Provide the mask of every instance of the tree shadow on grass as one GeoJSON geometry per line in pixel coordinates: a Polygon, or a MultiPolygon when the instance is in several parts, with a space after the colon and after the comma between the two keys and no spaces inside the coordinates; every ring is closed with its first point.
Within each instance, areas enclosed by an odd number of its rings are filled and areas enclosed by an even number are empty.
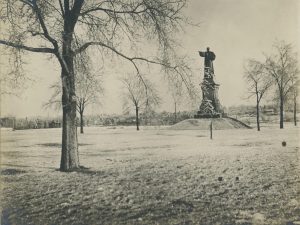
{"type": "Polygon", "coordinates": [[[3,175],[14,175],[26,173],[26,171],[12,168],[8,168],[8,169],[1,170],[0,174],[3,175]]]}
{"type": "Polygon", "coordinates": [[[56,171],[64,172],[69,173],[75,172],[81,174],[91,175],[108,176],[106,175],[108,174],[103,171],[92,170],[92,169],[87,167],[81,166],[79,168],[71,169],[67,171],[61,171],[60,169],[56,169],[56,171]]]}
{"type": "MultiPolygon", "coordinates": [[[[43,143],[41,144],[37,144],[37,146],[49,147],[60,148],[61,148],[62,144],[61,146],[61,143],[43,143]]],[[[82,143],[77,144],[80,146],[84,146],[91,145],[93,144],[82,143]]]]}
{"type": "Polygon", "coordinates": [[[32,167],[36,168],[49,169],[56,169],[56,167],[46,167],[34,165],[35,166],[27,165],[19,165],[7,163],[5,164],[0,164],[3,166],[12,167],[27,168],[34,168],[32,167]]]}

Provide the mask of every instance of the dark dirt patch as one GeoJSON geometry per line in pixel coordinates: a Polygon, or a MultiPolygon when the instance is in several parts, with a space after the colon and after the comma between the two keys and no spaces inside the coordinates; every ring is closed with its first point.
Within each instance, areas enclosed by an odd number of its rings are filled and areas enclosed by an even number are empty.
{"type": "Polygon", "coordinates": [[[271,143],[263,142],[245,142],[247,143],[235,144],[231,146],[247,147],[263,146],[267,146],[272,145],[271,143]]]}
{"type": "Polygon", "coordinates": [[[181,211],[179,212],[185,211],[189,213],[193,211],[194,207],[194,206],[191,202],[187,202],[187,201],[180,199],[176,199],[178,200],[173,200],[171,203],[171,207],[174,208],[175,208],[179,211],[181,211]]]}
{"type": "Polygon", "coordinates": [[[1,175],[14,175],[26,173],[26,171],[12,168],[7,169],[1,170],[1,175]]]}
{"type": "Polygon", "coordinates": [[[206,137],[208,136],[202,135],[196,135],[196,137],[206,137]]]}
{"type": "Polygon", "coordinates": [[[3,152],[1,152],[3,159],[4,157],[11,158],[15,158],[25,155],[21,153],[23,152],[17,151],[4,151],[0,150],[3,152]]]}
{"type": "MultiPolygon", "coordinates": [[[[0,141],[4,144],[5,143],[9,143],[16,142],[16,139],[6,139],[4,138],[0,141]]],[[[18,141],[19,141],[19,140],[18,139],[18,141]]]]}

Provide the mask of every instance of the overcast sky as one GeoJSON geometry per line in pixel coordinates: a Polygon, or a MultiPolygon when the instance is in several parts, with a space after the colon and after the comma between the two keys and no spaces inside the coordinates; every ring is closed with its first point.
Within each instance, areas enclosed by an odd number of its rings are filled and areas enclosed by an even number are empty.
{"type": "MultiPolygon", "coordinates": [[[[185,33],[181,35],[181,44],[185,53],[191,58],[192,67],[199,78],[198,84],[201,82],[201,78],[203,63],[203,58],[199,57],[198,50],[204,51],[208,45],[216,55],[216,59],[214,63],[215,72],[217,81],[220,85],[219,94],[220,101],[222,105],[227,106],[242,104],[252,104],[242,99],[245,94],[245,84],[243,78],[243,64],[246,58],[252,58],[262,59],[262,52],[268,53],[271,52],[273,43],[277,40],[283,40],[294,45],[296,49],[300,49],[297,42],[300,36],[299,21],[300,23],[300,1],[295,0],[190,0],[185,12],[191,20],[200,24],[200,28],[188,27],[185,33]]],[[[51,96],[51,92],[48,87],[59,78],[60,72],[58,66],[42,55],[33,53],[28,58],[28,64],[26,67],[26,71],[29,76],[35,80],[22,94],[19,98],[13,97],[2,97],[1,106],[2,116],[9,115],[14,115],[20,117],[33,116],[37,115],[42,116],[46,116],[59,115],[59,113],[49,110],[44,110],[42,107],[43,103],[51,96]]],[[[102,106],[91,109],[89,113],[122,113],[122,107],[120,87],[120,83],[117,79],[123,72],[115,70],[108,76],[104,76],[105,97],[102,106]]],[[[171,102],[169,98],[163,97],[164,101],[160,110],[173,111],[171,102]]],[[[166,86],[160,84],[159,88],[162,95],[166,97],[166,86]]],[[[0,60],[5,60],[4,56],[0,60]]]]}

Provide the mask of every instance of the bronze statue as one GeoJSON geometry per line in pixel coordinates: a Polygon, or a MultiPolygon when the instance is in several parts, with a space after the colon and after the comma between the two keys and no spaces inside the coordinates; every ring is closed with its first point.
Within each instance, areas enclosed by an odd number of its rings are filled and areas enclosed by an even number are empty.
{"type": "Polygon", "coordinates": [[[212,53],[209,48],[210,47],[207,47],[207,51],[205,52],[203,52],[199,51],[199,54],[200,56],[205,58],[204,62],[204,66],[210,68],[210,69],[212,72],[213,73],[214,73],[213,64],[213,59],[214,61],[216,57],[213,51],[212,53]]]}
{"type": "Polygon", "coordinates": [[[197,113],[194,117],[197,118],[211,118],[213,117],[218,118],[223,116],[223,110],[218,98],[218,93],[219,84],[214,83],[214,74],[213,61],[214,61],[216,57],[214,53],[210,51],[209,47],[207,47],[207,51],[203,52],[199,51],[199,55],[204,58],[204,76],[203,80],[201,84],[202,94],[202,100],[201,104],[197,113]]]}

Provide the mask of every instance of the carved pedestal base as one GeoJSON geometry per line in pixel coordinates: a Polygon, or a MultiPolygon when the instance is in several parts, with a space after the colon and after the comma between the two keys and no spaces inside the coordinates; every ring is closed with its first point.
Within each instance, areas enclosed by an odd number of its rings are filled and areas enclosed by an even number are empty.
{"type": "Polygon", "coordinates": [[[220,118],[222,117],[222,113],[216,110],[215,104],[213,104],[213,101],[206,99],[204,99],[201,104],[200,107],[199,111],[197,113],[194,117],[195,118],[220,118]]]}
{"type": "Polygon", "coordinates": [[[205,68],[204,79],[202,83],[201,84],[202,93],[203,99],[202,97],[202,102],[197,113],[194,117],[195,118],[220,118],[224,116],[224,114],[218,98],[218,91],[219,85],[215,83],[213,79],[214,77],[214,73],[209,69],[211,68],[205,68]]]}

